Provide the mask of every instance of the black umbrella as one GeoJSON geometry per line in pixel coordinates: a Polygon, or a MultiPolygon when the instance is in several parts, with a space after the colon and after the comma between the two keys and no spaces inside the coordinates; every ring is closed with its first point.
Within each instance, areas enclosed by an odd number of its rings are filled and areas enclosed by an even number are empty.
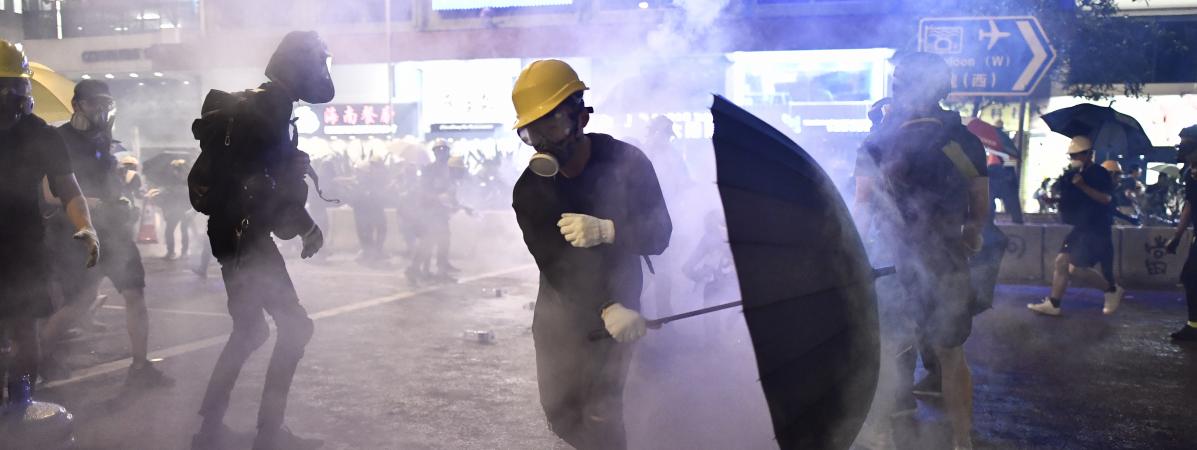
{"type": "Polygon", "coordinates": [[[1040,116],[1052,131],[1071,137],[1082,135],[1090,138],[1098,155],[1098,160],[1110,159],[1118,155],[1126,156],[1143,155],[1150,151],[1153,147],[1146,133],[1136,119],[1111,108],[1087,103],[1083,103],[1070,107],[1057,110],[1040,116]]]}
{"type": "Polygon", "coordinates": [[[179,151],[164,151],[146,160],[143,164],[143,172],[149,181],[156,186],[164,186],[177,185],[181,183],[185,183],[186,172],[183,173],[181,177],[173,171],[171,164],[177,160],[183,160],[185,168],[189,169],[195,157],[193,154],[179,151]]]}
{"type": "MultiPolygon", "coordinates": [[[[851,446],[870,408],[879,372],[879,327],[873,282],[876,277],[894,273],[891,267],[873,271],[851,217],[836,188],[817,163],[797,144],[764,122],[717,95],[712,110],[715,128],[713,140],[719,189],[722,198],[730,246],[743,300],[649,321],[650,329],[677,320],[743,305],[743,309],[756,356],[762,388],[771,413],[776,438],[781,449],[842,449],[851,446]]],[[[603,329],[591,332],[591,340],[609,337],[603,329]]]]}
{"type": "Polygon", "coordinates": [[[717,168],[717,181],[723,202],[730,245],[740,286],[745,317],[754,347],[763,390],[769,407],[780,448],[848,448],[858,433],[871,404],[879,369],[879,334],[873,272],[852,219],[835,186],[819,166],[804,150],[777,130],[718,95],[712,107],[715,130],[713,139],[717,168]]]}

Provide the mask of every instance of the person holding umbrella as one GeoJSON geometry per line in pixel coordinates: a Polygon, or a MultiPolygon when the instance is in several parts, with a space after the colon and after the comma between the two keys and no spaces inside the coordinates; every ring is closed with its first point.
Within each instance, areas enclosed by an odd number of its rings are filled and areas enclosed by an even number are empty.
{"type": "MultiPolygon", "coordinates": [[[[1167,253],[1175,254],[1188,227],[1194,223],[1192,209],[1197,201],[1197,125],[1184,128],[1180,133],[1181,142],[1178,146],[1178,160],[1185,164],[1184,186],[1185,192],[1184,204],[1174,235],[1166,245],[1167,253]]],[[[1172,339],[1179,341],[1197,342],[1197,240],[1190,239],[1190,249],[1181,272],[1181,282],[1184,287],[1188,313],[1188,321],[1181,329],[1171,334],[1172,339]]]]}
{"type": "Polygon", "coordinates": [[[1056,183],[1060,194],[1058,205],[1062,222],[1074,226],[1067,235],[1056,259],[1050,294],[1039,303],[1028,304],[1027,308],[1036,313],[1053,316],[1061,315],[1060,303],[1073,275],[1094,274],[1092,283],[1104,290],[1103,314],[1112,314],[1118,307],[1124,295],[1124,289],[1116,283],[1113,271],[1114,250],[1112,237],[1114,180],[1103,166],[1094,163],[1094,153],[1092,141],[1086,136],[1077,136],[1072,138],[1068,151],[1070,161],[1069,168],[1056,183]],[[1093,267],[1100,264],[1102,268],[1098,273],[1093,267]]]}
{"type": "Polygon", "coordinates": [[[517,114],[516,129],[523,142],[537,150],[513,189],[513,208],[527,246],[541,273],[533,326],[540,400],[551,430],[571,446],[581,449],[623,449],[627,445],[622,416],[622,395],[633,342],[645,334],[647,324],[638,311],[642,284],[641,255],[660,255],[668,246],[673,227],[654,169],[642,150],[603,134],[583,133],[592,111],[583,102],[583,91],[588,89],[569,65],[559,60],[539,60],[524,68],[515,83],[511,97],[517,114]],[[589,340],[591,330],[605,329],[615,339],[589,340]]]}
{"type": "Polygon", "coordinates": [[[951,90],[950,71],[944,59],[929,53],[910,53],[898,59],[893,77],[893,105],[876,130],[867,138],[858,160],[856,197],[859,228],[865,231],[877,219],[879,243],[895,256],[897,279],[882,315],[889,328],[903,328],[900,324],[914,322],[916,330],[892,329],[883,333],[883,350],[898,359],[893,389],[899,398],[883,420],[898,420],[916,406],[910,394],[914,364],[913,349],[915,337],[929,344],[939,368],[947,415],[952,428],[952,445],[956,448],[971,448],[972,383],[963,348],[972,328],[974,293],[969,270],[969,258],[981,250],[984,224],[991,220],[985,150],[979,139],[962,125],[958,114],[942,109],[939,104],[951,90]]]}
{"type": "Polygon", "coordinates": [[[72,172],[66,146],[59,134],[34,112],[32,71],[22,50],[10,42],[0,40],[0,219],[0,247],[5,250],[0,262],[0,326],[12,339],[16,352],[5,374],[7,381],[7,409],[12,410],[22,409],[32,404],[34,383],[38,376],[39,351],[37,320],[50,314],[50,296],[47,286],[50,259],[44,240],[46,232],[39,206],[42,195],[42,184],[45,179],[52,194],[65,206],[64,210],[72,226],[73,238],[85,247],[86,268],[94,266],[100,255],[99,239],[92,223],[87,203],[72,172]]]}

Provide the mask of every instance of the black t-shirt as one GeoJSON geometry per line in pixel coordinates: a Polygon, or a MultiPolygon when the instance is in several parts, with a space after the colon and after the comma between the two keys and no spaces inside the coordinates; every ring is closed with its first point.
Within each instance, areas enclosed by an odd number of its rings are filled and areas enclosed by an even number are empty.
{"type": "Polygon", "coordinates": [[[72,169],[76,177],[84,196],[109,201],[118,199],[121,191],[119,182],[114,175],[117,164],[116,158],[112,154],[112,140],[105,136],[90,136],[66,124],[57,129],[67,147],[72,169]]]}
{"type": "MultiPolygon", "coordinates": [[[[1186,168],[1184,178],[1184,195],[1185,203],[1191,207],[1197,207],[1197,179],[1195,179],[1190,171],[1190,169],[1186,168]]],[[[1194,231],[1197,232],[1197,219],[1193,223],[1194,231]]]]}
{"type": "MultiPolygon", "coordinates": [[[[1079,170],[1069,169],[1057,180],[1056,185],[1060,193],[1060,199],[1059,208],[1061,219],[1066,224],[1084,228],[1113,226],[1113,209],[1111,205],[1103,205],[1090,197],[1072,182],[1072,178],[1079,170]]],[[[1079,172],[1086,184],[1099,192],[1112,195],[1114,188],[1114,181],[1106,169],[1096,164],[1092,164],[1079,172]]]]}
{"type": "Polygon", "coordinates": [[[63,140],[54,129],[35,116],[26,116],[12,129],[0,132],[0,249],[25,248],[32,244],[41,245],[44,234],[44,226],[40,208],[40,201],[42,194],[42,179],[71,174],[70,160],[63,140]]]}
{"type": "Polygon", "coordinates": [[[926,237],[943,234],[958,235],[959,227],[966,219],[969,206],[970,177],[944,149],[955,143],[977,177],[988,177],[985,150],[980,141],[963,126],[957,113],[944,110],[935,110],[930,112],[916,115],[895,111],[886,116],[880,126],[867,137],[857,157],[856,176],[871,178],[875,198],[872,205],[880,228],[896,235],[926,237]]]}

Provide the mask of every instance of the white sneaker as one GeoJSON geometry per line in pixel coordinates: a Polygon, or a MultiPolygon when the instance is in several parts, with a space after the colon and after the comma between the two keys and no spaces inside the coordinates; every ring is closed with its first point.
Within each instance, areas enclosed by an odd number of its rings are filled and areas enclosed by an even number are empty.
{"type": "Polygon", "coordinates": [[[1036,313],[1052,316],[1059,316],[1061,313],[1061,308],[1053,306],[1049,298],[1044,298],[1041,303],[1033,304],[1027,304],[1027,308],[1036,313]]]}
{"type": "Polygon", "coordinates": [[[1125,295],[1125,291],[1121,286],[1117,286],[1114,292],[1104,292],[1104,301],[1103,314],[1108,315],[1113,314],[1120,304],[1125,295]]]}

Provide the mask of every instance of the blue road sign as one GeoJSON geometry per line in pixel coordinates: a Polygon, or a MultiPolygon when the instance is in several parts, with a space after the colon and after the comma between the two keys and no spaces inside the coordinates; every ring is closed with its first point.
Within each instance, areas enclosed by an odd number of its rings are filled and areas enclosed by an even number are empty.
{"type": "Polygon", "coordinates": [[[1037,19],[1029,16],[1011,17],[977,17],[925,18],[919,22],[919,51],[939,54],[947,61],[952,71],[953,96],[1025,96],[1032,92],[1047,73],[1057,56],[1037,19]]]}

